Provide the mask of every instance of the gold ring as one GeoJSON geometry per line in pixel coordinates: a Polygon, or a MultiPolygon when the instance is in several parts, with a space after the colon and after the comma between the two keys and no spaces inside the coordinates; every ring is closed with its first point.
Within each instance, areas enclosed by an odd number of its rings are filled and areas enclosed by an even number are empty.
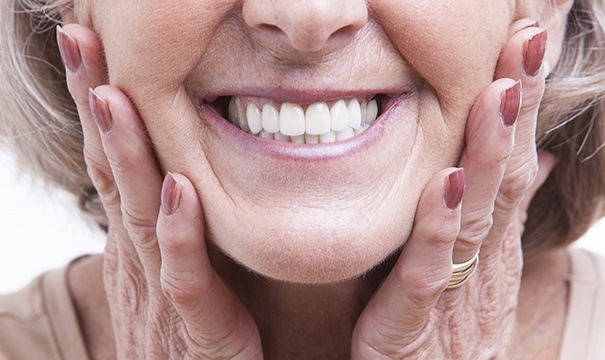
{"type": "Polygon", "coordinates": [[[479,252],[477,252],[471,259],[463,263],[459,264],[452,264],[452,274],[446,289],[453,289],[459,287],[467,281],[473,274],[477,268],[479,256],[479,252]]]}

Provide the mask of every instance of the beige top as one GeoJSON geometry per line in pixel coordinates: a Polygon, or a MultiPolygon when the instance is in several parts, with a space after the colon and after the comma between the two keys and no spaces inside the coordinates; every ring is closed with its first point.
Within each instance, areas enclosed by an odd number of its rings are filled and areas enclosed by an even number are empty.
{"type": "MultiPolygon", "coordinates": [[[[43,274],[33,281],[29,286],[17,293],[0,297],[0,360],[38,359],[85,360],[89,359],[67,284],[67,268],[43,274]]],[[[570,249],[571,269],[569,280],[570,290],[568,312],[560,356],[560,360],[605,360],[605,259],[583,250],[570,249]]]]}

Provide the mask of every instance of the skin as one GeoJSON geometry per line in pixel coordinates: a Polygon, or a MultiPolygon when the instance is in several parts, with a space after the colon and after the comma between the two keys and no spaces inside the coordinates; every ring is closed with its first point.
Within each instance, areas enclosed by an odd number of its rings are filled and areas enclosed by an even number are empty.
{"type": "MultiPolygon", "coordinates": [[[[116,335],[115,352],[125,358],[173,356],[255,358],[263,351],[266,358],[309,356],[368,358],[387,357],[408,358],[516,356],[528,349],[555,356],[565,307],[556,302],[545,308],[523,302],[542,287],[538,285],[524,292],[521,283],[522,258],[518,242],[522,229],[521,218],[529,200],[555,164],[546,153],[538,165],[534,134],[537,109],[543,90],[544,70],[533,76],[524,73],[523,52],[526,42],[542,30],[527,20],[513,22],[523,16],[542,17],[538,3],[490,2],[477,6],[473,1],[408,3],[399,1],[347,2],[348,11],[338,13],[339,3],[311,1],[288,7],[288,2],[245,1],[241,9],[232,1],[184,2],[177,11],[166,2],[138,2],[99,1],[85,5],[86,14],[65,14],[93,28],[95,32],[75,24],[64,29],[78,45],[84,65],[68,73],[68,83],[82,118],[88,169],[108,213],[110,225],[103,275],[108,303],[96,304],[112,314],[112,328],[102,319],[105,331],[85,330],[93,355],[116,335]],[[279,86],[326,96],[351,91],[374,93],[390,89],[415,89],[376,142],[363,151],[311,162],[265,157],[230,146],[198,112],[196,99],[214,95],[244,94],[252,85],[276,95],[279,86]],[[555,330],[529,348],[521,335],[534,323],[514,318],[526,305],[551,315],[555,330]],[[463,288],[443,292],[454,262],[466,261],[481,247],[480,270],[463,288]],[[499,109],[503,93],[520,79],[523,84],[523,106],[516,124],[504,127],[499,109]],[[449,208],[444,204],[446,178],[456,170],[450,166],[464,166],[467,186],[461,205],[449,208]],[[91,114],[87,88],[92,87],[113,116],[111,131],[99,131],[91,114]],[[167,213],[161,184],[166,170],[175,173],[179,207],[176,213],[167,213]],[[405,242],[402,254],[382,262],[405,242]],[[104,85],[106,64],[111,86],[104,85]],[[364,278],[357,277],[375,266],[375,270],[364,278]],[[292,282],[325,284],[303,286],[292,282]],[[242,53],[234,62],[231,53],[242,53]],[[241,270],[251,269],[264,277],[241,270]]],[[[77,274],[101,274],[97,260],[74,269],[72,287],[85,329],[104,310],[85,311],[85,304],[101,290],[83,286],[77,274]]],[[[570,4],[563,1],[541,18],[544,24],[560,24],[570,4]]],[[[563,29],[558,25],[549,35],[549,54],[559,52],[563,29]]],[[[549,271],[532,271],[523,282],[539,284],[549,271]]],[[[565,290],[557,278],[550,280],[556,299],[564,298],[565,290]]],[[[554,264],[537,260],[537,270],[554,264]]],[[[544,254],[563,262],[561,254],[544,254]]]]}

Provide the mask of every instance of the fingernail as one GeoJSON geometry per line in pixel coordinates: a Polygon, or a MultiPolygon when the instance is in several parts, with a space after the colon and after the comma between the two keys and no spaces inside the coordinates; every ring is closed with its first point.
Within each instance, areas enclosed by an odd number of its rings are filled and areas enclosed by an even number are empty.
{"type": "Polygon", "coordinates": [[[502,93],[500,111],[502,119],[503,124],[508,127],[512,126],[516,122],[520,112],[521,102],[521,82],[517,81],[514,85],[509,88],[502,93]]]}
{"type": "Polygon", "coordinates": [[[77,42],[58,25],[56,29],[57,35],[57,40],[60,54],[64,63],[68,70],[74,73],[78,71],[81,65],[82,61],[81,54],[77,42]]]}
{"type": "Polygon", "coordinates": [[[174,214],[177,211],[180,204],[181,194],[181,189],[178,183],[172,174],[173,173],[168,172],[165,177],[162,188],[161,199],[161,207],[164,214],[169,216],[174,214]]]}
{"type": "Polygon", "coordinates": [[[548,34],[546,28],[525,42],[524,46],[523,63],[525,73],[529,76],[536,76],[541,68],[545,57],[548,34]]]}
{"type": "Polygon", "coordinates": [[[110,131],[112,126],[112,116],[107,102],[100,97],[93,89],[89,89],[89,102],[93,118],[97,125],[104,134],[110,131]]]}
{"type": "Polygon", "coordinates": [[[466,183],[464,168],[461,168],[448,175],[445,182],[444,196],[444,200],[445,204],[449,209],[453,210],[457,208],[461,203],[466,183]]]}

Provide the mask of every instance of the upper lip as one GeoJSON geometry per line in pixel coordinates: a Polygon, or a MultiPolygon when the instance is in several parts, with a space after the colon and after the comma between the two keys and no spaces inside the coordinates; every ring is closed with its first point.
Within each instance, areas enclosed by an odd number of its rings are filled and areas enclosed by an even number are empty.
{"type": "Polygon", "coordinates": [[[334,100],[352,98],[372,97],[379,94],[395,97],[411,92],[414,86],[412,84],[394,88],[383,88],[349,89],[334,90],[307,88],[308,89],[275,87],[270,88],[248,87],[241,87],[230,89],[225,89],[209,93],[198,95],[198,99],[208,103],[220,97],[241,96],[272,99],[271,100],[283,103],[288,102],[303,105],[318,102],[326,102],[334,100]]]}

